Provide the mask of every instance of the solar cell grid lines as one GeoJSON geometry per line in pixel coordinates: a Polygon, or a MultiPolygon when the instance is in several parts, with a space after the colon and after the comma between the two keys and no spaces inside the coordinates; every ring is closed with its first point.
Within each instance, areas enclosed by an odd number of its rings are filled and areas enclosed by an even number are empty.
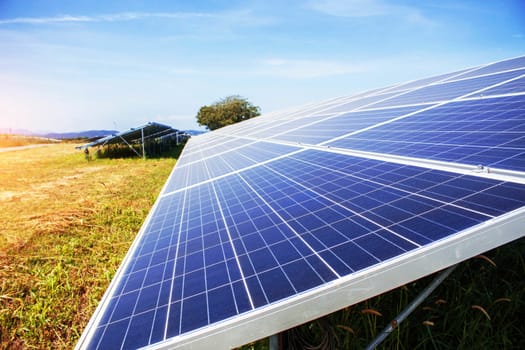
{"type": "Polygon", "coordinates": [[[393,154],[471,164],[483,164],[487,166],[523,171],[525,166],[525,136],[523,132],[525,125],[525,95],[452,102],[414,115],[409,118],[402,119],[329,143],[331,146],[382,153],[393,154]]]}
{"type": "Polygon", "coordinates": [[[525,90],[525,71],[519,78],[510,82],[506,84],[489,89],[484,92],[484,95],[489,95],[487,96],[494,95],[506,94],[517,93],[523,93],[525,90]]]}
{"type": "Polygon", "coordinates": [[[272,139],[295,142],[300,142],[310,144],[318,144],[326,142],[338,137],[367,128],[392,119],[396,117],[405,115],[418,110],[422,107],[402,107],[400,108],[393,108],[384,110],[358,111],[338,114],[329,116],[321,117],[308,123],[311,118],[304,118],[307,120],[299,120],[293,125],[287,125],[291,128],[282,130],[269,138],[272,139]]]}
{"type": "Polygon", "coordinates": [[[467,95],[496,84],[510,80],[523,75],[523,71],[520,70],[475,77],[451,81],[447,81],[418,88],[399,95],[399,96],[385,100],[383,102],[374,104],[375,107],[387,106],[404,105],[408,104],[437,102],[450,100],[462,96],[467,95]]]}
{"type": "Polygon", "coordinates": [[[460,77],[464,74],[473,70],[476,70],[476,68],[472,69],[468,69],[461,71],[453,72],[437,76],[426,78],[404,83],[398,85],[392,88],[391,91],[396,91],[409,90],[418,87],[426,86],[433,83],[439,82],[446,81],[450,79],[454,79],[460,77]]]}
{"type": "Polygon", "coordinates": [[[78,344],[79,349],[185,348],[232,348],[265,337],[371,297],[523,236],[525,224],[525,91],[522,77],[525,61],[522,57],[474,68],[262,116],[191,139],[78,344]]]}
{"type": "Polygon", "coordinates": [[[516,58],[505,60],[491,64],[484,65],[477,69],[473,69],[473,70],[463,75],[463,77],[476,76],[498,72],[508,71],[513,70],[521,70],[525,68],[525,57],[516,57],[516,58]]]}

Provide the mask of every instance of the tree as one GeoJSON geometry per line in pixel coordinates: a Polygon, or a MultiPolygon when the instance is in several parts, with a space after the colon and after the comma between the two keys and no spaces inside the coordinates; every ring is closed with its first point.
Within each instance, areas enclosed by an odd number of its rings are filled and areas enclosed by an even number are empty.
{"type": "Polygon", "coordinates": [[[211,105],[201,107],[196,117],[199,125],[204,126],[208,129],[213,130],[258,116],[260,115],[260,108],[254,105],[240,96],[234,95],[226,97],[211,105]]]}

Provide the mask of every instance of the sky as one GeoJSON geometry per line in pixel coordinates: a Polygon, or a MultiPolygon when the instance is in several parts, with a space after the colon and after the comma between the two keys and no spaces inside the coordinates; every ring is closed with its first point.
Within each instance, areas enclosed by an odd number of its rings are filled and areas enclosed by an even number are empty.
{"type": "Polygon", "coordinates": [[[195,117],[200,107],[211,104],[227,96],[240,95],[261,108],[262,113],[284,109],[461,69],[525,54],[525,0],[452,1],[446,0],[411,1],[375,0],[314,0],[142,1],[0,0],[0,128],[63,132],[96,129],[125,130],[153,120],[180,129],[199,129],[195,117]]]}

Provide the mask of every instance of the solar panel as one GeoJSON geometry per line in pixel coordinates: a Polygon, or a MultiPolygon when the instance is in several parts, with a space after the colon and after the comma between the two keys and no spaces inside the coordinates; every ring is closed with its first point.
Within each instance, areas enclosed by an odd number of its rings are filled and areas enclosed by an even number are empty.
{"type": "Polygon", "coordinates": [[[429,85],[400,94],[396,97],[385,100],[383,102],[374,104],[375,107],[393,106],[400,105],[416,104],[446,101],[462,96],[473,94],[488,87],[523,75],[525,71],[513,71],[508,72],[452,81],[447,81],[442,83],[429,85]]]}
{"type": "Polygon", "coordinates": [[[317,144],[329,141],[335,138],[362,130],[397,117],[406,115],[413,112],[418,111],[422,107],[404,107],[367,111],[359,111],[342,113],[321,117],[313,122],[308,123],[309,118],[300,119],[294,124],[284,124],[288,128],[283,129],[281,125],[275,128],[275,135],[268,137],[271,139],[293,142],[299,142],[311,144],[317,144]]]}
{"type": "Polygon", "coordinates": [[[525,57],[471,69],[254,118],[190,140],[76,347],[84,349],[181,348],[233,348],[282,331],[371,297],[523,236],[525,224],[525,93],[522,76],[525,57]]]}
{"type": "Polygon", "coordinates": [[[511,94],[509,93],[522,93],[525,89],[525,73],[524,71],[524,75],[517,79],[500,86],[495,87],[487,90],[483,93],[486,95],[511,94]]]}
{"type": "Polygon", "coordinates": [[[127,144],[141,142],[146,139],[154,138],[158,138],[179,132],[178,130],[166,125],[154,122],[148,122],[147,124],[121,132],[113,135],[109,135],[87,144],[81,146],[78,148],[84,148],[117,144],[124,142],[127,144]]]}
{"type": "Polygon", "coordinates": [[[517,69],[523,69],[525,66],[525,57],[517,57],[511,59],[505,60],[482,66],[464,75],[464,77],[480,75],[506,71],[517,69]]]}
{"type": "Polygon", "coordinates": [[[332,146],[358,150],[456,162],[474,165],[479,164],[492,167],[523,171],[525,167],[525,94],[498,98],[483,98],[471,100],[451,102],[432,109],[428,109],[409,117],[397,120],[387,124],[327,143],[332,146]]]}

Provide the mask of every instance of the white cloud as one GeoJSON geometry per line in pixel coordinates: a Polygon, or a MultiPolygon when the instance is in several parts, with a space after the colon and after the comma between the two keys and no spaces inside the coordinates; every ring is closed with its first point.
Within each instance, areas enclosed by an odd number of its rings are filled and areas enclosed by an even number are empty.
{"type": "Polygon", "coordinates": [[[134,21],[146,19],[185,20],[189,20],[193,21],[201,19],[206,20],[213,20],[219,23],[240,25],[246,27],[256,27],[272,25],[276,20],[270,16],[264,16],[248,9],[246,10],[240,9],[238,10],[227,11],[214,13],[208,12],[124,12],[93,15],[88,16],[80,15],[59,15],[52,17],[23,17],[0,19],[0,25],[17,24],[39,25],[90,22],[113,22],[134,21]]]}
{"type": "Polygon", "coordinates": [[[205,18],[216,17],[217,15],[209,13],[187,12],[122,12],[124,13],[104,14],[92,16],[83,16],[63,15],[52,17],[21,17],[9,19],[4,19],[0,20],[0,24],[45,24],[64,23],[87,22],[104,22],[127,21],[151,18],[178,19],[199,18],[205,18]]]}
{"type": "Polygon", "coordinates": [[[10,19],[4,19],[0,20],[0,24],[42,24],[54,23],[77,22],[89,22],[94,21],[94,17],[82,16],[78,16],[62,15],[64,16],[48,17],[21,17],[10,19]]]}
{"type": "Polygon", "coordinates": [[[422,12],[416,7],[392,4],[384,0],[311,0],[307,6],[312,9],[327,15],[342,17],[353,17],[351,18],[386,16],[403,18],[403,20],[414,23],[428,25],[433,23],[431,20],[424,16],[422,12]]]}
{"type": "Polygon", "coordinates": [[[309,7],[315,10],[329,15],[347,17],[363,17],[383,15],[389,12],[389,6],[377,0],[349,0],[345,1],[337,0],[313,0],[309,2],[309,7]]]}

